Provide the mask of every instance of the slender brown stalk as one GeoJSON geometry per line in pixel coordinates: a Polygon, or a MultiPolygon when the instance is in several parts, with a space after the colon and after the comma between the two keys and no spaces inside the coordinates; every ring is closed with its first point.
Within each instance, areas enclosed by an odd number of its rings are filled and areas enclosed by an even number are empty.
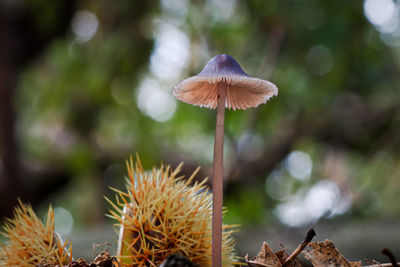
{"type": "Polygon", "coordinates": [[[212,182],[213,186],[213,201],[212,224],[212,267],[222,267],[222,224],[223,202],[223,155],[224,133],[224,120],[225,110],[226,88],[226,84],[222,83],[218,83],[218,93],[217,112],[216,127],[214,148],[213,171],[213,178],[212,182]]]}

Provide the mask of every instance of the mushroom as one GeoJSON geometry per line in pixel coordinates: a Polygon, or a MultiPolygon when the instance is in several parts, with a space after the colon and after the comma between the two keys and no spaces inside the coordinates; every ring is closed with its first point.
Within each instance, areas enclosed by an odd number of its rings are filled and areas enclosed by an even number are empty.
{"type": "Polygon", "coordinates": [[[213,109],[217,108],[217,113],[215,137],[213,167],[212,187],[213,197],[212,230],[212,267],[218,267],[222,266],[222,225],[223,203],[223,149],[224,127],[224,118],[225,108],[236,110],[237,109],[246,109],[252,107],[256,107],[262,103],[266,103],[271,97],[278,95],[278,88],[271,82],[256,78],[251,77],[245,73],[235,59],[228,55],[217,55],[211,59],[200,73],[184,80],[173,88],[172,94],[176,99],[190,104],[213,109]]]}

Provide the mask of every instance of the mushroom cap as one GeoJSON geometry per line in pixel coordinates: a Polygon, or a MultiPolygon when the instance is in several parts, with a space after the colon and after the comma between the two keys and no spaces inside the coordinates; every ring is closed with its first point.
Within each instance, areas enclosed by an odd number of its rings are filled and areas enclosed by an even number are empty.
{"type": "Polygon", "coordinates": [[[256,107],[262,103],[266,103],[271,97],[278,95],[278,88],[272,83],[268,81],[251,77],[245,73],[236,60],[232,57],[228,55],[217,55],[211,59],[200,73],[195,76],[190,77],[184,80],[173,88],[172,94],[177,99],[184,102],[195,105],[214,109],[217,107],[218,91],[221,87],[222,82],[226,87],[226,96],[225,107],[229,109],[246,109],[250,107],[256,107]]]}

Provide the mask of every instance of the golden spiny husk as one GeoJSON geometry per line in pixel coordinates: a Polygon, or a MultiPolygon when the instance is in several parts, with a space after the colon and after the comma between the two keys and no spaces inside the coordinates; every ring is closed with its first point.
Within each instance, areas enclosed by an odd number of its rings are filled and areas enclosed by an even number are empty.
{"type": "Polygon", "coordinates": [[[4,225],[2,234],[6,239],[5,243],[0,243],[0,266],[17,266],[21,267],[42,266],[46,266],[64,265],[70,263],[72,259],[71,247],[67,242],[63,243],[54,231],[54,212],[50,205],[47,215],[46,226],[40,221],[30,205],[23,205],[19,199],[19,206],[15,207],[14,218],[7,218],[4,225]]]}
{"type": "MultiPolygon", "coordinates": [[[[114,210],[110,210],[110,217],[118,221],[120,232],[117,256],[124,266],[159,266],[169,255],[178,253],[183,255],[200,266],[211,266],[211,228],[212,206],[212,195],[208,193],[205,184],[206,180],[192,185],[193,179],[199,169],[195,171],[189,179],[185,180],[181,177],[177,177],[181,169],[182,163],[173,172],[169,166],[153,169],[147,172],[144,171],[138,157],[135,165],[132,159],[127,163],[128,175],[126,192],[114,189],[117,194],[115,203],[107,199],[112,206],[114,210]]],[[[231,235],[238,228],[235,226],[224,226],[223,239],[223,266],[230,266],[238,262],[234,252],[234,240],[231,235]]]]}

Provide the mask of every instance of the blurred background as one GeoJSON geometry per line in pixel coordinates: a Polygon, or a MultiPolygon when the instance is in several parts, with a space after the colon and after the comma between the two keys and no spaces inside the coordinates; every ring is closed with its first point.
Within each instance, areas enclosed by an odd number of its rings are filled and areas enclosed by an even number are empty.
{"type": "Polygon", "coordinates": [[[197,74],[210,58],[218,54],[231,54],[249,75],[270,80],[279,87],[279,95],[258,108],[244,111],[227,111],[225,123],[225,205],[229,210],[224,219],[225,223],[241,224],[242,231],[237,234],[238,255],[254,257],[264,240],[277,249],[281,241],[292,251],[302,240],[307,229],[313,226],[318,234],[315,240],[331,239],[343,254],[353,260],[367,258],[388,261],[379,254],[385,245],[400,257],[400,19],[400,2],[395,0],[335,1],[299,0],[251,0],[247,1],[233,0],[88,1],[0,0],[0,218],[11,216],[18,197],[31,204],[42,217],[50,203],[55,207],[57,232],[72,240],[75,257],[92,257],[92,243],[111,242],[115,251],[117,235],[112,229],[112,221],[104,216],[109,208],[102,196],[114,197],[108,186],[124,188],[125,160],[137,151],[146,169],[164,162],[175,166],[184,160],[184,174],[189,175],[197,166],[201,166],[200,180],[211,174],[215,111],[177,102],[171,95],[172,87],[186,77],[197,74]]]}

